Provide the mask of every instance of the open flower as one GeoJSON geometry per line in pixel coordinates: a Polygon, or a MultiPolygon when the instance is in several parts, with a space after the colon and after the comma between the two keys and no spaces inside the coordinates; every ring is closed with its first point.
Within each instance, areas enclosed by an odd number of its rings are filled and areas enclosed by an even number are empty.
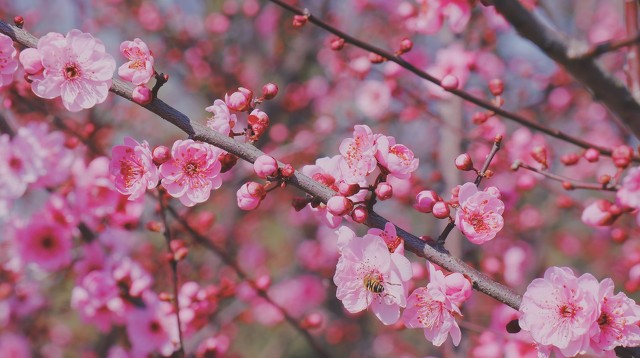
{"type": "Polygon", "coordinates": [[[205,108],[205,111],[212,113],[212,117],[207,120],[207,127],[208,127],[226,136],[228,136],[235,125],[237,118],[235,114],[231,114],[229,108],[225,102],[217,98],[212,105],[205,108]]]}
{"type": "Polygon", "coordinates": [[[352,313],[357,313],[370,307],[383,324],[389,325],[395,323],[400,315],[400,307],[406,307],[406,282],[412,278],[412,272],[410,263],[403,255],[396,253],[390,253],[387,245],[381,237],[368,234],[361,238],[353,237],[342,249],[334,277],[334,282],[337,286],[337,298],[341,300],[346,310],[352,313]]]}
{"type": "Polygon", "coordinates": [[[114,184],[116,189],[123,195],[130,195],[129,200],[135,200],[144,194],[146,189],[153,189],[158,184],[159,178],[159,174],[158,169],[154,163],[151,151],[147,142],[145,141],[141,144],[132,138],[127,137],[123,140],[125,144],[113,147],[112,152],[112,158],[110,164],[110,173],[115,176],[114,184]]]}
{"type": "Polygon", "coordinates": [[[13,44],[13,41],[10,37],[0,33],[0,88],[9,84],[13,81],[13,75],[18,67],[18,63],[16,60],[16,56],[17,52],[13,44]]]}
{"type": "Polygon", "coordinates": [[[63,268],[71,263],[72,234],[70,230],[66,227],[53,222],[32,219],[29,224],[18,228],[16,231],[15,239],[20,257],[27,263],[34,263],[46,270],[53,271],[63,268]]]}
{"type": "Polygon", "coordinates": [[[627,174],[624,178],[622,182],[622,187],[618,191],[616,195],[619,202],[623,205],[637,209],[640,208],[640,167],[634,167],[629,170],[627,174]]]}
{"type": "Polygon", "coordinates": [[[375,156],[379,164],[389,171],[390,174],[398,178],[405,179],[418,168],[419,160],[414,157],[414,153],[407,147],[401,144],[396,144],[395,137],[385,136],[381,136],[376,139],[377,149],[375,156]]]}
{"type": "Polygon", "coordinates": [[[123,41],[120,46],[120,51],[129,61],[118,68],[118,72],[119,76],[137,86],[147,83],[153,75],[154,71],[153,67],[154,63],[154,59],[147,45],[140,38],[135,38],[134,41],[123,41]]]}
{"type": "Polygon", "coordinates": [[[211,190],[219,188],[222,184],[222,180],[220,176],[221,164],[218,159],[221,150],[207,143],[198,142],[188,139],[186,140],[177,140],[174,144],[171,151],[172,156],[170,160],[164,163],[160,167],[160,172],[163,178],[162,184],[170,195],[179,199],[182,204],[190,207],[202,202],[208,200],[211,190]]]}
{"type": "Polygon", "coordinates": [[[340,166],[344,180],[349,183],[357,183],[361,181],[376,168],[377,163],[375,158],[376,150],[375,136],[367,125],[355,125],[353,133],[353,138],[346,138],[342,141],[339,149],[342,156],[342,160],[340,166]]]}
{"type": "Polygon", "coordinates": [[[504,211],[504,203],[500,200],[497,188],[489,188],[484,191],[478,191],[477,187],[472,183],[467,183],[461,186],[458,196],[460,206],[456,213],[455,224],[472,243],[481,244],[494,238],[497,233],[501,230],[504,224],[502,214],[504,211]]]}

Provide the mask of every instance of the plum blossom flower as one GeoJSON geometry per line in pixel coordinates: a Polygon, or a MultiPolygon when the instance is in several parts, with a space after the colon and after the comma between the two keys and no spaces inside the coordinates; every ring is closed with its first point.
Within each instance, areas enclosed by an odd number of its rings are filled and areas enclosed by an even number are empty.
{"type": "Polygon", "coordinates": [[[420,33],[433,34],[439,31],[445,18],[448,19],[450,29],[455,33],[459,33],[463,31],[471,16],[472,2],[465,0],[418,0],[419,9],[416,16],[407,20],[406,24],[408,29],[420,33]]]}
{"type": "Polygon", "coordinates": [[[112,147],[112,158],[110,164],[110,173],[115,176],[114,180],[114,184],[117,191],[124,195],[130,195],[128,200],[134,200],[142,196],[147,189],[152,189],[157,186],[159,179],[159,172],[157,167],[154,163],[151,151],[147,142],[139,143],[131,137],[124,138],[124,145],[120,145],[112,147]]]}
{"type": "Polygon", "coordinates": [[[118,68],[118,75],[127,81],[131,82],[136,86],[144,84],[148,82],[154,73],[153,64],[154,66],[154,58],[145,42],[138,38],[136,38],[132,41],[125,41],[121,43],[120,48],[121,54],[126,57],[129,61],[118,68]]]}
{"type": "Polygon", "coordinates": [[[412,272],[410,263],[403,255],[396,253],[390,253],[386,244],[380,236],[368,234],[361,238],[353,238],[342,249],[334,277],[334,282],[337,286],[337,298],[341,300],[346,310],[352,313],[357,313],[370,307],[383,324],[389,325],[395,323],[400,315],[400,307],[405,307],[407,292],[406,282],[412,278],[412,272]]]}
{"type": "Polygon", "coordinates": [[[376,137],[368,126],[364,125],[355,125],[353,133],[353,138],[345,138],[341,143],[339,149],[342,156],[340,167],[344,180],[349,183],[357,183],[362,180],[375,169],[377,164],[375,156],[377,150],[376,141],[376,137]]]}
{"type": "Polygon", "coordinates": [[[231,114],[229,108],[225,102],[217,98],[212,105],[205,108],[205,111],[209,112],[213,114],[213,116],[207,120],[207,126],[212,129],[224,135],[228,135],[235,125],[237,121],[237,118],[235,114],[231,114]]]}
{"type": "Polygon", "coordinates": [[[119,289],[110,272],[96,270],[91,272],[84,277],[79,285],[73,288],[71,298],[71,307],[79,312],[85,321],[96,325],[101,331],[106,332],[110,328],[112,324],[124,323],[125,305],[123,300],[119,295],[119,289]]]}
{"type": "MultiPolygon", "coordinates": [[[[438,51],[436,55],[436,63],[428,69],[428,72],[437,78],[443,79],[448,75],[454,76],[458,81],[458,88],[463,88],[470,74],[470,67],[476,62],[475,53],[468,51],[459,43],[455,43],[447,47],[438,51]]],[[[440,87],[430,82],[426,83],[427,88],[431,94],[439,98],[446,98],[451,95],[440,87]]]]}
{"type": "MultiPolygon", "coordinates": [[[[37,50],[41,57],[43,72],[31,76],[33,93],[42,98],[51,99],[61,96],[64,107],[73,112],[92,107],[106,100],[116,64],[112,56],[106,52],[104,44],[90,34],[73,29],[64,38],[61,34],[49,33],[38,40],[37,50]]],[[[25,66],[34,67],[33,61],[29,61],[25,66]]],[[[26,56],[25,60],[34,58],[36,56],[26,56]]],[[[21,62],[24,56],[20,56],[21,62]]]]}
{"type": "Polygon", "coordinates": [[[616,205],[604,199],[598,199],[586,207],[583,211],[581,217],[581,221],[587,225],[594,227],[600,227],[612,225],[622,212],[616,205]]]}
{"type": "Polygon", "coordinates": [[[504,204],[500,199],[500,192],[494,187],[487,188],[483,191],[479,191],[474,183],[466,183],[460,187],[458,198],[460,206],[456,212],[455,224],[472,243],[478,244],[482,244],[494,238],[497,233],[501,230],[504,224],[502,214],[504,211],[504,204]]]}
{"type": "Polygon", "coordinates": [[[134,309],[127,313],[127,334],[132,345],[133,356],[142,357],[146,356],[153,352],[157,351],[163,356],[169,356],[175,351],[178,340],[178,332],[174,314],[170,312],[172,311],[171,304],[167,302],[161,302],[153,295],[150,299],[151,294],[147,294],[145,298],[145,307],[141,309],[134,309]]]}
{"type": "Polygon", "coordinates": [[[607,354],[614,358],[615,354],[612,350],[617,346],[623,346],[627,347],[640,345],[640,326],[637,325],[640,320],[640,307],[631,299],[621,292],[615,295],[613,293],[614,285],[612,280],[608,278],[600,282],[598,293],[598,300],[600,304],[600,314],[592,328],[591,335],[591,347],[595,352],[607,354]]]}
{"type": "Polygon", "coordinates": [[[32,219],[29,224],[17,228],[15,236],[15,240],[20,257],[26,262],[30,262],[35,263],[44,269],[54,271],[62,268],[71,263],[72,232],[66,227],[53,222],[32,219]]]}
{"type": "Polygon", "coordinates": [[[211,190],[219,188],[222,184],[222,180],[220,176],[221,164],[218,158],[221,150],[209,144],[195,141],[189,139],[185,140],[177,140],[174,144],[171,151],[172,158],[160,166],[160,172],[163,178],[162,184],[170,195],[179,199],[182,204],[189,207],[208,200],[211,190]]]}
{"type": "MultiPolygon", "coordinates": [[[[407,301],[407,307],[403,313],[402,318],[406,327],[411,328],[423,328],[424,332],[425,338],[436,346],[441,346],[450,334],[455,346],[459,345],[461,338],[461,331],[455,319],[455,315],[462,315],[460,310],[455,301],[451,299],[447,293],[448,288],[445,276],[430,263],[428,263],[430,281],[426,287],[420,287],[415,289],[409,297],[407,301]]],[[[459,297],[456,294],[452,297],[459,297]]]]}
{"type": "Polygon", "coordinates": [[[10,37],[0,33],[0,87],[8,86],[13,80],[13,73],[17,70],[18,66],[18,62],[16,60],[16,56],[17,52],[13,44],[13,41],[10,37]]]}
{"type": "Polygon", "coordinates": [[[519,324],[522,329],[531,333],[533,339],[538,345],[540,356],[547,356],[551,352],[559,353],[565,356],[572,356],[588,352],[590,341],[590,331],[600,314],[599,306],[596,297],[599,285],[596,279],[591,274],[585,274],[577,278],[569,267],[551,267],[546,270],[543,278],[538,278],[532,281],[527,288],[521,303],[519,324]]]}
{"type": "Polygon", "coordinates": [[[247,211],[256,209],[260,205],[261,201],[265,198],[266,192],[263,185],[255,182],[246,182],[237,192],[237,203],[239,208],[247,211]]]}
{"type": "Polygon", "coordinates": [[[17,136],[12,141],[7,133],[0,136],[0,172],[4,173],[0,177],[0,197],[14,199],[22,196],[27,188],[28,184],[35,182],[43,172],[42,163],[39,157],[35,156],[31,142],[26,137],[17,136]]]}
{"type": "Polygon", "coordinates": [[[629,170],[627,174],[624,178],[622,182],[622,187],[618,191],[616,195],[619,202],[623,205],[637,209],[640,208],[640,167],[634,167],[629,170]]]}
{"type": "Polygon", "coordinates": [[[373,228],[369,229],[367,233],[373,235],[381,237],[387,245],[389,252],[394,253],[404,254],[404,242],[397,234],[396,228],[394,224],[387,222],[384,230],[373,228]]]}
{"type": "Polygon", "coordinates": [[[415,158],[413,152],[405,146],[401,144],[396,144],[395,137],[385,136],[379,136],[376,140],[377,150],[375,157],[379,164],[388,170],[389,174],[401,179],[405,179],[409,177],[410,173],[414,172],[418,168],[419,160],[415,158]]]}

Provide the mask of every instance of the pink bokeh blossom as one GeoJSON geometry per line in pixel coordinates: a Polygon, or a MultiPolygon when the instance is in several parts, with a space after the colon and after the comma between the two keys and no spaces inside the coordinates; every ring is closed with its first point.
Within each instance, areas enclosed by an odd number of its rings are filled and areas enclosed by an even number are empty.
{"type": "Polygon", "coordinates": [[[221,150],[209,144],[188,139],[186,140],[177,140],[173,145],[171,152],[171,159],[160,166],[160,172],[163,178],[162,184],[170,195],[179,199],[182,204],[189,207],[207,200],[210,196],[211,190],[217,189],[222,185],[222,180],[220,176],[221,164],[218,158],[221,150]]]}
{"type": "Polygon", "coordinates": [[[640,208],[640,167],[635,167],[630,169],[622,181],[622,187],[618,191],[616,195],[617,200],[623,205],[633,208],[638,209],[640,208]]]}
{"type": "Polygon", "coordinates": [[[494,238],[498,232],[502,229],[504,222],[502,215],[504,211],[504,204],[500,199],[500,195],[497,189],[492,187],[488,188],[483,191],[479,191],[474,183],[466,183],[460,187],[458,198],[460,206],[456,213],[455,224],[472,243],[477,244],[482,244],[494,238]]]}
{"type": "Polygon", "coordinates": [[[33,218],[30,223],[18,228],[15,235],[15,240],[21,259],[28,263],[34,263],[46,270],[51,271],[59,270],[71,263],[72,233],[69,228],[55,223],[42,220],[36,220],[33,218]]]}
{"type": "Polygon", "coordinates": [[[110,172],[114,177],[114,186],[122,195],[129,195],[129,200],[133,200],[137,199],[143,195],[147,189],[152,189],[157,186],[159,179],[159,172],[157,167],[154,163],[151,151],[147,142],[139,143],[131,137],[125,137],[124,144],[112,147],[112,158],[110,164],[110,172]]]}
{"type": "Polygon", "coordinates": [[[91,272],[84,277],[79,285],[73,288],[71,296],[71,307],[79,312],[84,321],[96,325],[101,331],[106,332],[114,324],[119,324],[124,323],[125,311],[125,304],[123,300],[119,295],[119,289],[110,272],[96,270],[91,272]]]}

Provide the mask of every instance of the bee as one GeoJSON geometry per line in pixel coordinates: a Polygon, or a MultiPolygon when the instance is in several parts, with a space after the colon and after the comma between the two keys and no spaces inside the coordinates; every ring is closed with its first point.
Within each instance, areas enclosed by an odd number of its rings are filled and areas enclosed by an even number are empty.
{"type": "Polygon", "coordinates": [[[363,283],[366,289],[376,294],[380,294],[384,293],[385,289],[384,285],[383,287],[383,282],[380,276],[372,273],[368,273],[370,274],[365,275],[363,279],[363,283]]]}

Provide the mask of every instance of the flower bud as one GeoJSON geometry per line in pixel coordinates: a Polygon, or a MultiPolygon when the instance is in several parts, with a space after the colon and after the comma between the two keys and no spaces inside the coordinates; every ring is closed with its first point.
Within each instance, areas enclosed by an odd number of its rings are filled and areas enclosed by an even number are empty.
{"type": "Polygon", "coordinates": [[[338,190],[337,190],[339,194],[347,197],[350,196],[357,194],[361,189],[359,184],[350,184],[344,181],[340,181],[337,185],[338,190]]]}
{"type": "Polygon", "coordinates": [[[157,221],[152,220],[152,221],[147,222],[147,223],[145,226],[147,230],[154,232],[161,232],[165,229],[164,228],[163,224],[157,221]]]}
{"type": "Polygon", "coordinates": [[[255,287],[259,290],[265,291],[270,287],[271,283],[271,279],[269,275],[265,274],[263,274],[258,277],[255,281],[255,287]]]}
{"type": "Polygon", "coordinates": [[[344,39],[340,38],[335,38],[331,40],[330,46],[332,50],[337,51],[341,50],[344,46],[345,42],[344,39]]]}
{"type": "Polygon", "coordinates": [[[343,196],[337,195],[332,197],[328,200],[326,205],[327,209],[332,215],[337,216],[341,216],[346,215],[350,213],[354,206],[353,202],[349,199],[343,196]]]}
{"type": "Polygon", "coordinates": [[[393,193],[393,189],[391,185],[389,183],[384,182],[380,183],[379,183],[377,187],[375,188],[375,192],[378,199],[382,201],[386,200],[392,197],[393,193]]]}
{"type": "Polygon", "coordinates": [[[583,155],[585,159],[589,162],[596,162],[599,160],[600,152],[593,148],[590,148],[586,150],[583,155]]]}
{"type": "Polygon", "coordinates": [[[614,148],[612,154],[612,158],[616,167],[623,169],[627,167],[631,162],[633,158],[634,152],[633,148],[629,146],[625,145],[621,145],[614,148]]]}
{"type": "Polygon", "coordinates": [[[497,79],[493,79],[490,81],[488,86],[491,93],[495,96],[499,96],[503,93],[504,89],[504,83],[502,80],[495,78],[497,79]]]}
{"type": "Polygon", "coordinates": [[[254,163],[254,170],[257,175],[261,178],[265,179],[268,177],[273,176],[277,174],[278,167],[278,163],[273,157],[266,155],[260,155],[254,163]]]}
{"type": "Polygon", "coordinates": [[[268,100],[272,99],[277,95],[279,90],[277,85],[273,83],[266,83],[262,88],[262,94],[264,99],[268,100]]]}
{"type": "Polygon", "coordinates": [[[620,228],[613,228],[611,231],[611,240],[617,243],[621,243],[625,242],[628,238],[628,234],[627,233],[624,229],[620,228]]]}
{"type": "Polygon", "coordinates": [[[307,16],[301,15],[295,15],[293,19],[292,25],[296,28],[300,28],[304,26],[307,22],[307,16]]]}
{"type": "Polygon", "coordinates": [[[577,164],[580,158],[581,157],[574,153],[568,153],[560,157],[560,161],[566,166],[571,166],[577,164]]]}
{"type": "Polygon", "coordinates": [[[474,169],[473,163],[471,158],[469,154],[468,153],[464,153],[455,158],[455,164],[456,168],[462,171],[469,171],[474,169]]]}
{"type": "Polygon", "coordinates": [[[410,39],[406,38],[405,38],[401,40],[400,44],[400,48],[398,52],[399,55],[409,52],[413,47],[413,43],[410,39]]]}
{"type": "Polygon", "coordinates": [[[439,219],[444,219],[449,217],[450,215],[450,209],[447,203],[443,201],[439,201],[434,204],[432,214],[433,212],[434,217],[438,218],[439,219]]]}
{"type": "Polygon", "coordinates": [[[620,210],[612,209],[613,204],[608,201],[603,199],[599,199],[585,208],[581,216],[581,220],[587,225],[595,227],[608,226],[612,225],[619,215],[614,214],[620,210]],[[610,212],[613,211],[614,213],[610,212]]]}
{"type": "Polygon", "coordinates": [[[442,200],[435,191],[430,190],[426,190],[418,193],[416,197],[416,203],[414,204],[414,208],[419,211],[424,213],[428,213],[432,212],[435,203],[442,200]]]}
{"type": "Polygon", "coordinates": [[[385,58],[375,53],[371,52],[370,52],[368,57],[370,62],[374,64],[378,64],[384,62],[385,60],[385,58]]]}
{"type": "Polygon", "coordinates": [[[170,159],[171,159],[171,152],[170,150],[167,146],[161,145],[153,149],[152,155],[154,164],[158,165],[158,166],[166,162],[170,159]]]}
{"type": "Polygon", "coordinates": [[[19,59],[22,65],[25,72],[29,75],[36,75],[41,73],[44,69],[42,62],[42,58],[38,50],[32,48],[28,48],[20,51],[19,59]]]}
{"type": "Polygon", "coordinates": [[[491,117],[484,112],[475,112],[472,117],[472,122],[477,125],[479,125],[484,123],[491,117]]]}
{"type": "Polygon", "coordinates": [[[531,157],[537,162],[541,164],[543,168],[544,169],[548,168],[547,156],[547,152],[546,147],[542,146],[535,146],[530,153],[531,157]]]}
{"type": "Polygon", "coordinates": [[[14,17],[14,24],[19,28],[23,28],[25,22],[23,17],[19,15],[18,15],[14,17]]]}
{"type": "Polygon", "coordinates": [[[321,314],[317,313],[311,313],[302,320],[301,324],[301,328],[306,329],[312,329],[317,328],[321,326],[324,320],[323,316],[321,314]]]}
{"type": "Polygon", "coordinates": [[[250,106],[253,95],[252,91],[249,90],[243,87],[239,87],[237,91],[232,93],[231,95],[225,94],[225,102],[227,106],[230,110],[241,112],[249,108],[250,106]]]}
{"type": "Polygon", "coordinates": [[[153,95],[151,89],[150,89],[144,85],[138,85],[133,89],[132,96],[132,100],[136,103],[140,104],[141,105],[146,105],[150,103],[153,99],[153,95]]]}
{"type": "Polygon", "coordinates": [[[356,207],[355,207],[351,213],[351,217],[355,222],[360,223],[365,223],[368,218],[368,213],[366,207],[365,207],[361,205],[356,207]]]}
{"type": "Polygon", "coordinates": [[[444,76],[443,80],[442,78],[441,84],[442,88],[449,91],[458,89],[459,83],[459,81],[457,77],[449,74],[449,75],[444,76]]]}
{"type": "Polygon", "coordinates": [[[295,169],[289,164],[284,164],[284,165],[281,169],[281,173],[282,177],[287,178],[291,177],[295,173],[295,169]]]}
{"type": "Polygon", "coordinates": [[[254,182],[248,182],[243,185],[237,192],[237,203],[239,208],[243,210],[252,210],[258,207],[262,199],[266,196],[266,192],[264,188],[261,184],[254,182]]]}

